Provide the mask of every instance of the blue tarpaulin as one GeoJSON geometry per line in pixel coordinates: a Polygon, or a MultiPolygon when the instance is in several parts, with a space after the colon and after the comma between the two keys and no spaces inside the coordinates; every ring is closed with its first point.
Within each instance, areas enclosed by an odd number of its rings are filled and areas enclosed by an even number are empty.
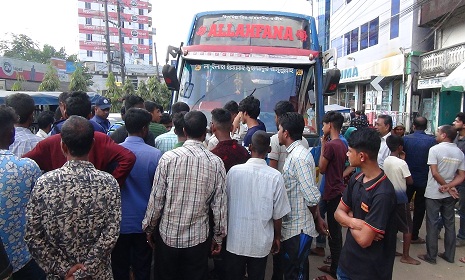
{"type": "MultiPolygon", "coordinates": [[[[57,105],[59,104],[58,100],[58,96],[62,93],[60,92],[39,92],[19,91],[0,91],[0,104],[5,104],[5,98],[9,95],[16,93],[24,93],[29,95],[33,97],[36,106],[37,105],[57,105]]],[[[94,104],[99,97],[101,96],[94,92],[89,92],[87,93],[90,99],[92,104],[94,104]]]]}

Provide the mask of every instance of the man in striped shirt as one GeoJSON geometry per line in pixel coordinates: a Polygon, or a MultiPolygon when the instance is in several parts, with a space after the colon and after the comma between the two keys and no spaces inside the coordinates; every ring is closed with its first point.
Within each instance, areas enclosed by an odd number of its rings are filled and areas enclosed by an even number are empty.
{"type": "Polygon", "coordinates": [[[311,152],[301,144],[301,140],[304,127],[304,120],[302,116],[297,113],[292,112],[283,114],[279,120],[279,125],[278,138],[280,145],[285,145],[288,153],[283,169],[283,174],[285,185],[291,208],[291,212],[283,218],[282,225],[282,240],[281,247],[282,263],[285,279],[308,279],[309,271],[309,264],[308,257],[312,238],[319,234],[327,234],[327,227],[320,215],[318,205],[321,195],[315,181],[315,164],[311,152]],[[299,248],[302,242],[304,248],[299,248]],[[298,253],[302,250],[301,254],[298,253]]]}
{"type": "Polygon", "coordinates": [[[209,243],[207,239],[209,232],[209,209],[212,209],[214,222],[211,252],[214,256],[220,252],[223,238],[227,231],[227,202],[225,190],[225,178],[226,174],[224,165],[220,158],[208,151],[202,143],[205,139],[207,122],[206,116],[201,111],[194,111],[186,114],[184,128],[187,138],[183,146],[165,153],[160,160],[155,175],[151,194],[145,217],[142,223],[143,228],[147,234],[149,242],[152,242],[152,232],[157,237],[159,231],[160,238],[155,238],[155,245],[159,279],[206,279],[208,272],[208,265],[209,243]],[[156,233],[157,224],[159,229],[156,233]],[[158,260],[157,256],[162,256],[158,260]]]}

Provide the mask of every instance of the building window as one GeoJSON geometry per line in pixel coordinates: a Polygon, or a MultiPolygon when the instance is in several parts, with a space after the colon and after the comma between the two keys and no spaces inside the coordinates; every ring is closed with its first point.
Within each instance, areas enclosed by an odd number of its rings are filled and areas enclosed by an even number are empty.
{"type": "Polygon", "coordinates": [[[92,25],[92,18],[85,18],[86,25],[92,25]]]}
{"type": "Polygon", "coordinates": [[[362,50],[368,48],[368,23],[361,25],[360,30],[360,50],[362,50]]]}
{"type": "Polygon", "coordinates": [[[91,3],[86,2],[85,5],[85,9],[91,9],[91,3]]]}
{"type": "Polygon", "coordinates": [[[93,52],[89,50],[87,52],[87,57],[92,57],[93,56],[93,52]]]}
{"type": "Polygon", "coordinates": [[[351,40],[350,47],[350,53],[353,53],[358,51],[358,39],[359,31],[357,27],[356,29],[355,29],[351,31],[350,40],[351,40]]]}
{"type": "Polygon", "coordinates": [[[92,41],[92,34],[86,34],[86,41],[92,41]]]}
{"type": "Polygon", "coordinates": [[[346,32],[348,33],[344,34],[344,50],[343,55],[351,54],[350,53],[350,32],[346,32]]]}
{"type": "Polygon", "coordinates": [[[390,39],[393,39],[399,37],[399,20],[400,4],[400,0],[391,0],[391,15],[390,34],[390,39]]]}
{"type": "Polygon", "coordinates": [[[332,1],[331,2],[331,6],[332,4],[331,11],[333,13],[334,13],[340,8],[341,8],[345,1],[343,0],[334,0],[332,1]]]}
{"type": "Polygon", "coordinates": [[[140,30],[144,30],[144,24],[139,23],[139,28],[140,30]]]}
{"type": "Polygon", "coordinates": [[[140,45],[144,45],[144,39],[139,38],[138,40],[138,44],[140,45]]]}
{"type": "Polygon", "coordinates": [[[343,44],[342,43],[342,37],[336,37],[338,38],[334,38],[331,42],[331,47],[336,49],[337,51],[337,55],[338,57],[342,57],[343,44]]]}
{"type": "Polygon", "coordinates": [[[379,18],[377,18],[369,22],[369,45],[370,47],[378,44],[379,25],[379,18]]]}
{"type": "Polygon", "coordinates": [[[142,60],[144,59],[144,54],[139,54],[139,59],[143,59],[142,60]]]}
{"type": "Polygon", "coordinates": [[[143,9],[139,9],[139,15],[144,15],[144,10],[143,9]]]}

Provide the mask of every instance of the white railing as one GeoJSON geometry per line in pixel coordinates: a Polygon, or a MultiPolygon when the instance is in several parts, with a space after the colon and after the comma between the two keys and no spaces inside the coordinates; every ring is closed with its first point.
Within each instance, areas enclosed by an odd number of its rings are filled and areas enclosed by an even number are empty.
{"type": "Polygon", "coordinates": [[[447,75],[460,65],[461,63],[465,61],[465,44],[461,44],[453,46],[447,48],[441,49],[426,53],[420,56],[420,75],[424,77],[440,75],[447,75]]]}

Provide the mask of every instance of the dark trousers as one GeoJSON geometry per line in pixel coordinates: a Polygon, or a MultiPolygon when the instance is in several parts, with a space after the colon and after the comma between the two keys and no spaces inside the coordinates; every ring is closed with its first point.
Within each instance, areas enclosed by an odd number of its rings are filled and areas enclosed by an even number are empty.
{"type": "Polygon", "coordinates": [[[157,253],[155,254],[161,256],[156,258],[157,262],[159,280],[206,280],[208,276],[208,261],[209,247],[207,241],[192,247],[186,248],[174,248],[167,245],[158,237],[156,244],[156,249],[157,253]]]}
{"type": "Polygon", "coordinates": [[[427,198],[425,199],[426,203],[426,245],[428,258],[435,260],[438,253],[438,238],[439,232],[437,224],[439,214],[440,212],[443,219],[445,231],[444,236],[444,245],[445,251],[444,256],[448,261],[453,262],[455,257],[456,244],[455,225],[455,212],[454,208],[456,200],[451,197],[441,199],[431,199],[427,198]]]}
{"type": "Polygon", "coordinates": [[[458,189],[460,196],[459,207],[458,212],[460,219],[459,229],[458,231],[457,238],[464,240],[465,240],[465,186],[461,185],[458,189]]]}
{"type": "Polygon", "coordinates": [[[133,234],[120,234],[111,255],[111,263],[113,275],[115,280],[129,280],[130,268],[131,267],[136,280],[150,280],[150,274],[152,255],[152,248],[148,245],[145,233],[135,233],[133,234]]]}
{"type": "Polygon", "coordinates": [[[302,280],[309,280],[309,261],[308,256],[309,256],[312,239],[312,237],[305,235],[307,242],[303,243],[302,249],[299,256],[300,243],[300,239],[303,234],[299,234],[281,243],[282,257],[282,265],[284,273],[284,280],[293,280],[297,279],[302,280]]]}
{"type": "Polygon", "coordinates": [[[226,251],[224,255],[226,274],[226,280],[244,280],[244,272],[246,268],[247,270],[248,280],[263,280],[265,276],[265,273],[267,261],[267,257],[260,258],[256,258],[237,255],[226,251]]]}
{"type": "Polygon", "coordinates": [[[424,187],[408,186],[407,189],[407,194],[409,202],[410,202],[413,197],[413,196],[415,192],[414,208],[413,215],[413,219],[412,240],[414,240],[418,239],[419,231],[422,225],[423,220],[425,215],[425,196],[424,198],[425,189],[424,187]]]}
{"type": "Polygon", "coordinates": [[[27,264],[12,275],[13,280],[14,279],[29,280],[44,280],[46,279],[46,275],[45,273],[33,259],[27,263],[27,264]]]}
{"type": "Polygon", "coordinates": [[[282,266],[282,247],[280,251],[278,254],[273,255],[273,272],[271,280],[283,280],[283,276],[284,274],[282,266]]]}
{"type": "Polygon", "coordinates": [[[330,238],[328,239],[328,243],[330,248],[331,256],[331,273],[334,277],[336,275],[338,266],[339,259],[342,248],[342,228],[340,224],[336,220],[334,217],[334,214],[340,202],[341,196],[337,197],[327,201],[327,219],[328,229],[330,233],[330,238]]]}

